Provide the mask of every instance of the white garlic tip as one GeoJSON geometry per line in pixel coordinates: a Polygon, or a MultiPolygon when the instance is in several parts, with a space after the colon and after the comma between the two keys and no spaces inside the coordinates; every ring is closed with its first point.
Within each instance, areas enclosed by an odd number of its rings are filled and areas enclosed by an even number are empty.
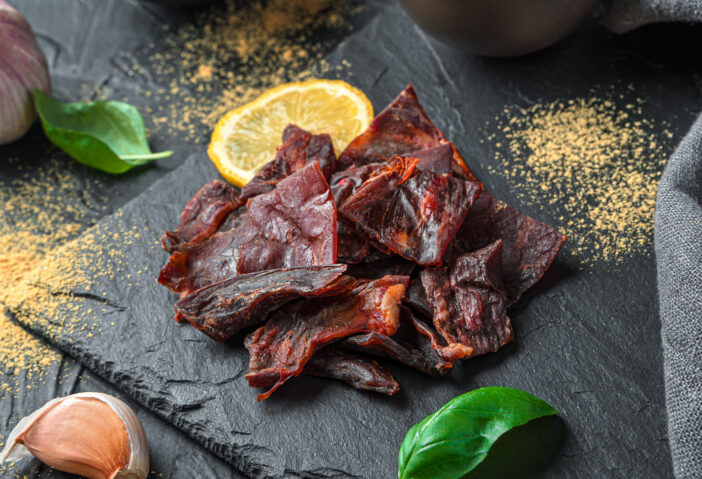
{"type": "Polygon", "coordinates": [[[0,454],[0,463],[14,461],[33,455],[52,468],[93,479],[145,479],[149,471],[149,458],[148,447],[143,427],[131,408],[117,398],[106,394],[89,392],[76,394],[51,400],[41,408],[20,421],[10,433],[5,447],[0,454]]]}
{"type": "Polygon", "coordinates": [[[50,94],[50,79],[46,60],[26,19],[4,0],[0,0],[0,145],[14,141],[24,135],[30,127],[36,116],[33,100],[34,89],[37,88],[46,94],[50,94]]]}

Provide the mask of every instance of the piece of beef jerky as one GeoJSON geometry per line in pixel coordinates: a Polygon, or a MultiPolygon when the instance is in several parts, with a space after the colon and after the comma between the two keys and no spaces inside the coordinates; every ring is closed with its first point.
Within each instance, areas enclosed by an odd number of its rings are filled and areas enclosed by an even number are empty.
{"type": "Polygon", "coordinates": [[[449,267],[435,268],[427,268],[421,272],[421,278],[427,299],[433,310],[433,322],[436,328],[449,344],[458,343],[473,348],[472,356],[495,351],[514,338],[511,323],[506,314],[506,300],[500,275],[502,270],[501,259],[502,242],[499,240],[481,249],[457,257],[449,267]]]}
{"type": "Polygon", "coordinates": [[[469,211],[462,226],[447,251],[445,260],[448,261],[464,253],[483,248],[498,239],[502,240],[502,279],[509,306],[514,305],[522,294],[540,280],[555,259],[565,241],[566,237],[550,226],[525,215],[515,208],[496,198],[484,189],[469,211]]]}
{"type": "Polygon", "coordinates": [[[451,172],[453,155],[453,151],[451,145],[446,144],[433,148],[420,150],[407,155],[403,155],[401,156],[415,158],[418,160],[416,168],[420,170],[427,170],[439,174],[447,174],[451,172]]]}
{"type": "Polygon", "coordinates": [[[412,280],[408,288],[406,298],[406,302],[412,310],[427,318],[431,319],[433,316],[433,312],[427,300],[421,280],[422,279],[417,278],[412,280]]]}
{"type": "MultiPolygon", "coordinates": [[[[435,334],[427,325],[414,318],[410,310],[403,306],[401,310],[401,321],[399,329],[392,337],[375,332],[352,336],[343,341],[344,346],[351,349],[383,357],[390,358],[416,369],[425,374],[436,377],[443,376],[450,371],[457,356],[452,359],[446,360],[437,353],[441,348],[435,334]],[[432,339],[437,340],[436,344],[432,344],[432,339]]],[[[463,347],[468,356],[472,352],[471,348],[463,347]]]]}
{"type": "Polygon", "coordinates": [[[311,162],[318,162],[327,182],[336,166],[336,158],[330,137],[326,134],[314,135],[292,124],[284,129],[282,137],[283,142],[277,149],[275,158],[264,166],[242,189],[241,195],[244,200],[273,190],[278,182],[306,166],[311,162]]]}
{"type": "Polygon", "coordinates": [[[243,230],[239,250],[237,268],[239,274],[283,267],[336,264],[336,226],[337,222],[334,198],[318,164],[314,162],[281,181],[273,191],[251,198],[247,205],[249,211],[248,222],[243,230]]]}
{"type": "MultiPolygon", "coordinates": [[[[373,239],[367,237],[358,231],[353,224],[340,217],[337,227],[338,249],[338,261],[348,264],[377,261],[392,254],[388,249],[373,239]]],[[[367,180],[373,175],[375,171],[384,167],[385,163],[373,163],[360,166],[354,166],[333,175],[330,185],[336,201],[337,209],[367,180]]]]}
{"type": "Polygon", "coordinates": [[[477,181],[474,176],[453,144],[449,142],[441,131],[434,126],[419,103],[416,95],[412,86],[408,85],[390,105],[377,115],[366,131],[353,140],[339,157],[338,162],[338,169],[342,170],[354,165],[362,165],[370,163],[384,162],[396,155],[400,155],[448,144],[453,152],[453,170],[455,174],[471,181],[477,181]]]}
{"type": "Polygon", "coordinates": [[[178,251],[173,252],[165,266],[161,270],[158,281],[172,291],[181,293],[181,297],[195,290],[220,281],[237,274],[237,263],[239,242],[240,236],[236,233],[242,224],[248,221],[248,213],[245,207],[241,207],[232,213],[228,219],[222,224],[216,233],[204,240],[194,244],[190,244],[178,251]]]}
{"type": "Polygon", "coordinates": [[[469,346],[458,343],[448,343],[437,333],[435,329],[424,321],[416,317],[409,308],[405,307],[407,311],[406,316],[410,318],[413,326],[419,334],[423,335],[429,342],[432,349],[441,360],[436,367],[439,371],[447,368],[451,368],[456,360],[471,357],[474,353],[473,348],[469,346]]]}
{"type": "MultiPolygon", "coordinates": [[[[349,223],[340,218],[337,225],[337,249],[338,261],[348,264],[358,263],[364,260],[373,248],[366,238],[349,223]]],[[[369,178],[373,171],[382,166],[381,162],[357,167],[352,167],[332,175],[330,186],[338,208],[365,181],[369,178]]]]}
{"type": "Polygon", "coordinates": [[[242,207],[234,211],[224,223],[230,229],[220,229],[206,240],[175,252],[161,271],[159,281],[174,292],[187,293],[239,274],[281,268],[315,265],[336,264],[336,210],[332,195],[317,163],[312,163],[278,183],[274,190],[249,199],[248,210],[242,207]]]}
{"type": "Polygon", "coordinates": [[[250,354],[250,370],[246,377],[251,387],[270,388],[258,397],[259,401],[265,399],[291,377],[299,375],[314,353],[326,345],[352,335],[361,333],[378,332],[387,335],[393,335],[399,326],[399,304],[404,294],[409,278],[400,276],[386,276],[378,280],[367,282],[362,280],[349,292],[340,296],[323,299],[306,299],[277,311],[266,324],[250,334],[244,343],[250,354]]]}
{"type": "Polygon", "coordinates": [[[465,216],[481,189],[481,184],[462,180],[449,175],[440,175],[428,170],[416,170],[417,159],[396,156],[382,168],[377,170],[339,207],[339,214],[369,238],[397,254],[423,265],[440,265],[444,252],[461,225],[465,216]]]}
{"type": "Polygon", "coordinates": [[[233,187],[219,180],[213,180],[202,187],[186,205],[181,215],[179,224],[175,230],[165,232],[161,239],[161,244],[164,250],[170,253],[183,248],[187,245],[196,243],[209,237],[216,232],[220,225],[226,220],[230,213],[240,207],[244,202],[233,187]]]}
{"type": "Polygon", "coordinates": [[[388,395],[393,395],[399,391],[400,387],[389,371],[388,371],[375,361],[353,352],[331,346],[321,350],[314,355],[304,368],[304,373],[313,376],[336,379],[345,382],[355,389],[376,392],[388,395]]]}
{"type": "Polygon", "coordinates": [[[416,263],[395,255],[384,256],[374,261],[366,261],[355,264],[349,264],[347,273],[355,278],[364,279],[376,279],[386,275],[391,275],[410,276],[416,267],[416,263]]]}
{"type": "Polygon", "coordinates": [[[195,291],[180,299],[175,306],[176,313],[195,327],[217,341],[224,341],[241,330],[262,322],[270,312],[295,299],[302,297],[336,294],[352,281],[348,276],[340,278],[347,266],[340,265],[311,266],[270,270],[238,275],[195,291]]]}
{"type": "Polygon", "coordinates": [[[362,262],[369,255],[373,248],[366,238],[358,232],[349,224],[342,220],[337,221],[337,260],[342,263],[351,264],[362,262]]]}
{"type": "Polygon", "coordinates": [[[369,179],[373,172],[382,167],[385,163],[373,163],[359,166],[352,166],[345,170],[334,173],[331,178],[330,182],[330,186],[338,207],[360,187],[363,183],[369,179]]]}

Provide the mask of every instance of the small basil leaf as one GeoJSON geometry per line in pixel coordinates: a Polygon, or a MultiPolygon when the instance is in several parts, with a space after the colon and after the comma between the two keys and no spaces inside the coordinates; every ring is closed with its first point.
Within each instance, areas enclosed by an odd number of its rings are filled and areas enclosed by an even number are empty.
{"type": "Polygon", "coordinates": [[[62,103],[35,89],[35,105],[45,132],[49,140],[79,162],[91,167],[110,173],[123,173],[136,166],[145,164],[158,159],[171,156],[172,152],[151,153],[147,139],[143,119],[136,108],[126,103],[114,101],[105,101],[62,103]]]}
{"type": "Polygon", "coordinates": [[[539,417],[557,414],[559,413],[543,400],[517,389],[499,387],[486,387],[456,397],[438,410],[410,428],[401,446],[399,454],[398,479],[459,479],[476,467],[486,456],[491,446],[506,432],[539,417]]]}

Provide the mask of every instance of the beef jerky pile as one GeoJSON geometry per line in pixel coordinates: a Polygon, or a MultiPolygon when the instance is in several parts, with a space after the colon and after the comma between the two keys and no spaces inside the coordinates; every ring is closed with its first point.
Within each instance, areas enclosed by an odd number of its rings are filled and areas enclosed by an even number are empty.
{"type": "Polygon", "coordinates": [[[457,150],[429,120],[410,85],[336,158],[329,135],[313,135],[293,125],[287,127],[275,157],[239,193],[218,179],[207,184],[187,203],[177,228],[164,234],[161,245],[171,255],[158,280],[181,297],[175,306],[177,321],[185,321],[220,342],[243,330],[250,331],[244,342],[250,353],[250,372],[245,376],[252,387],[268,388],[258,399],[263,400],[290,378],[304,373],[341,380],[358,389],[394,394],[400,388],[389,372],[369,356],[391,358],[433,376],[447,375],[456,360],[495,351],[514,337],[507,309],[515,305],[521,295],[541,278],[554,259],[566,238],[554,229],[531,218],[492,196],[476,179],[457,150]]]}

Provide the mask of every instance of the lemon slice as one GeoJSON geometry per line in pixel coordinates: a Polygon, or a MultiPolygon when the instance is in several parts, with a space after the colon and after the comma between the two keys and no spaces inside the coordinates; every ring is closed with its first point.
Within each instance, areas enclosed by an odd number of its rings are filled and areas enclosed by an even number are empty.
{"type": "Polygon", "coordinates": [[[308,80],[310,81],[283,84],[266,92],[255,100],[225,114],[216,124],[208,150],[209,157],[225,179],[239,187],[247,183],[262,166],[274,158],[276,146],[280,144],[283,128],[292,123],[314,134],[326,133],[330,135],[337,154],[342,152],[349,142],[365,130],[373,119],[373,109],[371,103],[361,91],[341,80],[308,80]]]}

